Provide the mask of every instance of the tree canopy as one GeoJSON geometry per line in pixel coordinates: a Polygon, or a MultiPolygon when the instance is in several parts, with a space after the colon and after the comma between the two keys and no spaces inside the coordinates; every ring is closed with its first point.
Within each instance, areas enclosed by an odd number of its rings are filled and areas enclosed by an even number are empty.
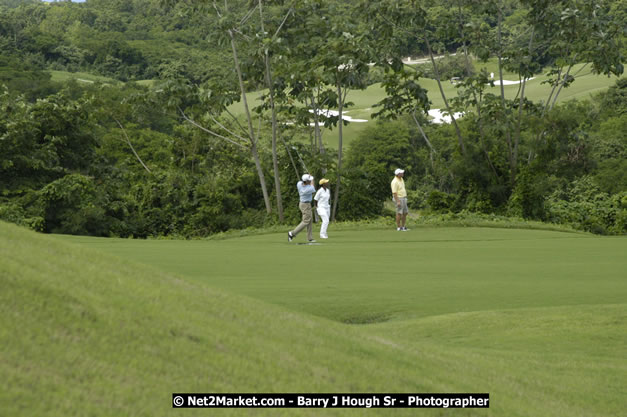
{"type": "Polygon", "coordinates": [[[221,2],[178,0],[89,0],[85,3],[0,0],[0,218],[48,232],[146,237],[164,235],[202,236],[232,228],[296,221],[298,214],[294,183],[305,172],[332,179],[333,213],[338,220],[372,217],[384,214],[391,172],[398,166],[407,167],[410,203],[415,209],[439,212],[470,210],[564,223],[600,233],[627,233],[626,79],[591,98],[561,104],[559,98],[577,79],[582,67],[603,75],[621,76],[624,71],[626,7],[625,0],[489,0],[404,1],[380,0],[344,2],[335,0],[253,1],[229,0],[221,2]],[[345,149],[343,138],[351,91],[363,90],[378,82],[387,96],[372,108],[376,119],[345,149]],[[452,124],[436,125],[427,116],[435,96],[444,103],[452,124]],[[546,75],[545,96],[539,100],[528,96],[528,79],[546,75]],[[519,91],[513,99],[504,93],[504,73],[518,77],[519,91]],[[325,146],[322,135],[336,135],[338,146],[325,146]],[[407,58],[421,58],[418,64],[407,65],[407,58]],[[443,85],[455,80],[454,93],[443,85]],[[490,61],[492,74],[481,66],[490,61]],[[254,92],[261,100],[247,99],[254,92]]]}

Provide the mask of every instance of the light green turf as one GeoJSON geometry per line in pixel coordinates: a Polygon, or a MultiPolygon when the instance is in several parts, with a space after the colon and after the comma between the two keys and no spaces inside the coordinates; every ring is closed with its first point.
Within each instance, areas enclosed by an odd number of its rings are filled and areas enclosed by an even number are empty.
{"type": "Polygon", "coordinates": [[[159,81],[157,80],[152,79],[150,80],[141,80],[137,81],[137,84],[151,88],[152,87],[159,81]]]}
{"type": "Polygon", "coordinates": [[[53,71],[49,71],[51,74],[51,80],[57,82],[66,82],[73,79],[80,83],[90,83],[99,82],[109,84],[121,84],[121,82],[111,78],[82,72],[53,71]]]}
{"type": "Polygon", "coordinates": [[[627,239],[545,231],[478,228],[420,228],[403,234],[392,230],[348,230],[334,233],[331,225],[332,238],[311,246],[294,244],[306,241],[302,234],[289,245],[285,233],[263,235],[217,241],[136,240],[75,237],[63,237],[172,272],[209,285],[261,299],[274,304],[340,321],[357,323],[421,317],[462,312],[514,308],[532,308],[592,304],[619,303],[625,300],[627,284],[624,274],[627,262],[622,254],[627,252],[627,239]]]}
{"type": "Polygon", "coordinates": [[[621,416],[627,404],[623,393],[627,382],[627,284],[624,276],[626,239],[546,231],[467,228],[417,228],[406,233],[376,229],[330,230],[331,239],[321,245],[288,244],[281,233],[213,241],[133,240],[40,235],[0,222],[0,411],[11,416],[115,415],[120,416],[200,415],[329,416],[621,416]],[[173,392],[490,392],[490,410],[304,410],[171,410],[170,399],[173,392]],[[338,322],[350,317],[391,320],[367,325],[351,325],[338,322]]]}
{"type": "MultiPolygon", "coordinates": [[[[123,84],[123,82],[107,77],[89,73],[79,72],[55,71],[49,71],[51,75],[51,80],[57,82],[66,82],[70,80],[75,80],[80,83],[89,83],[100,82],[106,84],[123,84]]],[[[149,87],[151,87],[155,84],[156,80],[137,80],[137,84],[149,87]]]]}

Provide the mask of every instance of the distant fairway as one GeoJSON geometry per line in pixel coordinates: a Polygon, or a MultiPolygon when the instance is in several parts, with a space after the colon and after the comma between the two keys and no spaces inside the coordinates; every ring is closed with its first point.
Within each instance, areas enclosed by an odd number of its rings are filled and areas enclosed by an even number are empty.
{"type": "MultiPolygon", "coordinates": [[[[356,119],[364,119],[370,121],[366,123],[353,122],[343,128],[343,142],[345,147],[373,122],[372,114],[380,110],[374,105],[386,97],[385,91],[378,82],[363,90],[350,90],[346,100],[354,104],[345,109],[345,114],[356,119]]],[[[593,74],[589,65],[579,64],[571,69],[571,74],[575,75],[575,82],[569,87],[562,90],[558,101],[562,102],[572,99],[583,99],[590,98],[593,94],[603,91],[615,83],[618,78],[614,76],[610,77],[593,74]]],[[[100,82],[106,84],[122,84],[111,78],[81,72],[73,73],[62,71],[50,71],[53,81],[64,82],[73,79],[81,83],[89,83],[100,82]]],[[[542,84],[548,77],[542,74],[528,81],[525,94],[528,99],[535,101],[545,101],[548,97],[551,87],[547,84],[542,84]]],[[[420,85],[427,90],[432,109],[445,109],[444,103],[435,80],[427,78],[420,79],[420,85]]],[[[324,130],[323,138],[325,145],[337,148],[338,138],[337,128],[324,130]]],[[[496,59],[492,59],[485,63],[475,63],[477,71],[484,67],[489,71],[493,71],[498,78],[496,59]]],[[[247,93],[250,108],[261,105],[260,98],[265,91],[247,93]]],[[[443,80],[442,85],[448,99],[457,95],[456,86],[447,80],[443,80]]],[[[519,85],[505,85],[504,90],[507,97],[512,99],[516,97],[519,91],[519,85]]],[[[230,110],[236,114],[243,116],[244,112],[243,102],[238,102],[230,106],[230,110]]],[[[156,80],[137,80],[138,84],[150,87],[155,86],[156,80]]],[[[486,93],[500,95],[500,88],[497,83],[494,87],[488,87],[486,93]]],[[[515,74],[504,73],[504,79],[513,81],[517,81],[515,74]]]]}
{"type": "Polygon", "coordinates": [[[331,240],[320,245],[288,244],[283,233],[207,241],[139,240],[57,236],[42,236],[0,221],[0,414],[10,416],[175,416],[184,415],[215,416],[561,416],[624,416],[627,377],[627,318],[626,239],[547,231],[473,228],[416,228],[407,233],[363,227],[330,232],[331,240]],[[173,392],[490,392],[490,410],[373,409],[369,410],[273,409],[172,410],[170,402],[173,392]]]}
{"type": "Polygon", "coordinates": [[[102,76],[89,73],[82,72],[78,72],[58,71],[53,70],[49,71],[51,75],[51,80],[57,82],[68,82],[66,81],[74,80],[80,83],[89,83],[100,82],[106,84],[122,84],[122,82],[109,77],[102,76]]]}
{"type": "MultiPolygon", "coordinates": [[[[364,90],[351,90],[346,100],[355,103],[346,109],[346,114],[354,118],[367,119],[369,123],[351,123],[344,128],[344,145],[348,145],[355,138],[372,122],[372,114],[379,110],[373,106],[387,95],[379,83],[370,86],[364,90]]],[[[617,81],[618,77],[614,76],[608,77],[603,75],[593,74],[590,65],[578,64],[572,68],[571,75],[575,76],[575,80],[570,87],[562,89],[557,102],[562,102],[573,99],[585,99],[610,87],[617,81]]],[[[542,73],[527,81],[525,96],[530,100],[534,101],[545,102],[548,97],[552,87],[543,83],[548,77],[542,73]]],[[[445,109],[444,103],[435,80],[423,77],[419,82],[421,86],[427,90],[432,109],[445,109]]],[[[498,81],[498,67],[495,59],[491,59],[487,63],[475,62],[475,66],[477,71],[485,67],[488,73],[494,72],[496,81],[498,81]]],[[[337,128],[325,130],[323,138],[327,146],[337,147],[338,140],[337,128]]],[[[442,80],[442,86],[448,99],[457,96],[456,86],[448,80],[442,80]]],[[[505,85],[504,90],[507,98],[514,99],[519,92],[519,85],[505,85]]],[[[259,106],[261,91],[247,94],[250,107],[259,106]]],[[[239,102],[232,105],[230,110],[243,115],[243,104],[239,102]]],[[[498,83],[493,87],[488,87],[485,93],[500,95],[500,87],[498,83]]],[[[516,74],[504,72],[504,80],[518,81],[516,74]]]]}

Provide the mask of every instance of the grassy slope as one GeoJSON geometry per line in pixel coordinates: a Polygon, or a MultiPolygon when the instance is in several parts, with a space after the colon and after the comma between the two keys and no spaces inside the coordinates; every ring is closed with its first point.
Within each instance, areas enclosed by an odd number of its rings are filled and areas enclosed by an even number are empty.
{"type": "MultiPolygon", "coordinates": [[[[412,365],[416,358],[411,352],[391,355],[386,343],[366,337],[355,329],[322,319],[298,314],[244,297],[231,295],[117,258],[34,234],[0,222],[0,361],[0,408],[6,416],[43,416],[94,415],[113,416],[209,415],[320,415],[310,410],[209,410],[190,412],[170,409],[171,392],[212,392],[387,391],[464,390],[486,388],[465,384],[453,385],[436,377],[420,378],[421,371],[412,365]]],[[[351,412],[338,412],[325,415],[343,415],[351,412]]],[[[407,411],[398,415],[416,415],[407,411]]]]}
{"type": "MultiPolygon", "coordinates": [[[[589,303],[570,306],[558,297],[550,306],[489,309],[482,311],[424,315],[367,326],[350,326],[215,289],[215,280],[232,270],[232,280],[253,282],[260,277],[272,287],[274,273],[287,269],[294,284],[284,289],[283,299],[317,287],[319,292],[309,292],[308,298],[318,298],[327,288],[321,285],[308,287],[318,276],[294,273],[293,260],[326,260],[344,256],[353,267],[353,260],[366,260],[376,249],[363,253],[368,244],[357,233],[333,236],[337,246],[303,246],[272,243],[281,236],[271,235],[212,242],[141,241],[46,237],[0,222],[0,368],[0,407],[5,415],[131,415],[136,416],[175,415],[369,415],[619,416],[626,404],[620,390],[626,384],[624,356],[627,329],[624,300],[625,282],[608,273],[624,266],[624,261],[614,259],[616,253],[624,253],[625,241],[567,234],[548,239],[558,247],[573,239],[587,249],[602,247],[588,257],[589,269],[597,268],[597,280],[584,286],[576,268],[567,268],[573,276],[574,291],[563,281],[566,298],[596,290],[589,303]],[[321,410],[171,410],[170,396],[173,391],[226,392],[300,391],[329,392],[417,392],[424,391],[491,392],[492,406],[489,410],[321,410]],[[162,267],[180,257],[178,270],[192,258],[204,258],[204,279],[181,269],[181,277],[87,248],[85,244],[115,252],[162,267]],[[67,244],[68,239],[84,245],[67,244]]],[[[423,258],[452,245],[464,253],[472,248],[445,235],[419,243],[418,231],[393,237],[402,240],[406,263],[430,245],[435,249],[423,258]]],[[[527,230],[514,241],[532,248],[544,239],[527,230]]],[[[327,280],[356,282],[350,270],[337,271],[327,280]]],[[[440,265],[441,273],[421,286],[426,290],[446,279],[446,265],[440,265]]],[[[566,267],[572,260],[559,251],[554,254],[554,264],[566,267]]],[[[359,293],[351,299],[344,294],[337,302],[359,305],[359,293]]],[[[499,305],[499,294],[487,294],[485,305],[499,305]]],[[[395,287],[389,267],[379,279],[395,287]]],[[[395,245],[388,235],[378,246],[395,245]]],[[[396,288],[396,294],[402,298],[405,288],[396,288]]],[[[453,304],[441,296],[440,304],[453,304]]],[[[409,282],[417,274],[406,274],[409,282]]],[[[542,298],[542,287],[535,293],[542,298]]]]}
{"type": "Polygon", "coordinates": [[[398,385],[388,381],[379,389],[409,391],[418,384],[433,390],[473,391],[489,390],[494,402],[489,415],[526,416],[530,415],[617,416],[626,404],[620,389],[627,381],[623,354],[627,346],[625,259],[625,239],[546,231],[457,228],[423,228],[404,234],[379,230],[332,231],[332,239],[320,246],[303,246],[285,243],[283,233],[217,241],[146,241],[61,237],[182,274],[189,280],[247,295],[300,311],[347,322],[390,321],[364,326],[351,326],[327,322],[328,329],[356,335],[360,340],[379,342],[388,348],[380,359],[386,368],[399,375],[398,385]],[[393,367],[399,359],[408,361],[409,373],[393,367]],[[394,260],[400,255],[403,267],[395,267],[394,260]]]}

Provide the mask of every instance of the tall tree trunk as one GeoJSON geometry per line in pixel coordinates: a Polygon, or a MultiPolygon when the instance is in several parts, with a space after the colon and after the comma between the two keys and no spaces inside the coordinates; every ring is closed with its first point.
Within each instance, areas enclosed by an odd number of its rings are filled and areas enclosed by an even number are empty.
{"type": "Polygon", "coordinates": [[[461,131],[459,127],[452,111],[449,104],[441,84],[441,80],[439,70],[435,61],[430,43],[427,36],[424,37],[427,46],[429,55],[431,60],[439,90],[444,102],[447,111],[450,115],[453,124],[455,128],[458,139],[458,142],[463,155],[466,155],[466,150],[462,136],[461,131]]]}
{"type": "Polygon", "coordinates": [[[433,157],[436,152],[423,129],[416,116],[416,110],[415,107],[412,113],[412,117],[422,136],[425,142],[429,148],[430,150],[430,159],[432,164],[432,168],[435,168],[434,163],[434,157],[433,157]]]}
{"type": "Polygon", "coordinates": [[[272,153],[275,188],[279,221],[283,222],[284,220],[281,189],[280,178],[280,173],[278,164],[277,147],[277,139],[278,133],[277,118],[274,97],[274,91],[272,83],[268,53],[267,49],[265,53],[267,80],[269,88],[269,93],[272,118],[272,153]]]}
{"type": "MultiPolygon", "coordinates": [[[[135,156],[140,163],[148,173],[152,173],[151,171],[146,164],[145,164],[137,153],[131,142],[129,137],[126,131],[121,123],[115,117],[113,118],[118,125],[122,131],[127,143],[135,156]]],[[[193,164],[192,166],[192,174],[193,172],[193,164]]]]}
{"type": "MultiPolygon", "coordinates": [[[[265,75],[266,81],[269,91],[269,95],[272,119],[272,153],[274,176],[275,189],[278,215],[280,223],[284,221],[280,179],[280,174],[278,165],[277,148],[277,138],[278,132],[276,111],[274,99],[274,92],[269,53],[267,47],[264,51],[265,75]]],[[[262,0],[259,0],[259,8],[261,24],[261,29],[262,33],[265,33],[263,20],[262,0]]]]}
{"type": "MultiPolygon", "coordinates": [[[[314,153],[317,149],[318,142],[317,135],[318,122],[317,121],[317,112],[314,110],[314,129],[309,129],[308,132],[309,132],[311,149],[312,153],[314,153]]],[[[305,105],[311,109],[314,109],[314,102],[313,97],[311,97],[311,103],[308,102],[307,98],[305,98],[305,105]]]]}
{"type": "Polygon", "coordinates": [[[315,94],[312,94],[311,101],[311,107],[314,112],[314,136],[316,139],[316,143],[318,147],[319,154],[325,154],[325,149],[322,140],[322,131],[320,127],[319,110],[318,100],[315,94]]]}
{"type": "MultiPolygon", "coordinates": [[[[572,68],[574,64],[570,64],[568,68],[566,73],[563,78],[561,77],[563,66],[559,69],[556,82],[555,82],[543,109],[541,115],[541,119],[545,115],[547,110],[551,110],[554,106],[561,90],[565,84],[566,80],[568,79],[569,73],[572,68]],[[557,93],[555,92],[557,88],[557,93]]],[[[539,142],[546,132],[544,129],[543,131],[539,132],[536,138],[536,141],[539,142]]],[[[535,155],[532,149],[529,155],[529,161],[533,160],[535,155]]],[[[571,52],[567,49],[566,56],[571,52]]]]}
{"type": "Polygon", "coordinates": [[[230,30],[228,32],[231,42],[232,51],[242,97],[248,124],[249,131],[250,149],[255,162],[267,213],[270,214],[272,209],[267,189],[266,182],[262,167],[259,158],[257,148],[257,141],[252,122],[252,117],[247,102],[246,93],[245,89],[236,47],[233,32],[234,31],[230,30]]]}
{"type": "MultiPolygon", "coordinates": [[[[479,129],[480,145],[486,159],[496,180],[499,180],[498,174],[491,160],[485,144],[485,135],[481,115],[481,103],[482,99],[481,94],[478,99],[476,93],[473,88],[472,94],[476,105],[478,129],[479,129]]],[[[463,16],[460,2],[458,2],[459,28],[460,34],[463,41],[463,48],[464,52],[466,73],[469,78],[472,74],[466,40],[464,31],[463,16]]]]}
{"type": "Polygon", "coordinates": [[[291,162],[291,164],[295,172],[295,176],[298,180],[296,181],[300,180],[300,175],[298,171],[298,169],[294,160],[287,144],[283,138],[282,135],[280,138],[286,150],[287,155],[288,155],[291,162]]]}
{"type": "Polygon", "coordinates": [[[557,91],[554,98],[549,110],[552,110],[555,105],[559,95],[566,82],[567,82],[570,74],[571,69],[573,68],[574,64],[571,63],[568,68],[566,73],[563,78],[557,91]]]}
{"type": "MultiPolygon", "coordinates": [[[[497,22],[497,31],[498,51],[497,55],[501,97],[501,104],[503,113],[506,117],[507,110],[506,107],[503,79],[502,56],[502,9],[500,4],[498,5],[497,22]]],[[[511,132],[509,126],[509,121],[507,117],[506,118],[507,127],[506,132],[506,138],[508,146],[510,167],[510,182],[513,186],[515,182],[517,166],[516,165],[517,158],[514,154],[514,150],[512,142],[511,132]]]]}
{"type": "MultiPolygon", "coordinates": [[[[520,141],[521,133],[521,125],[523,109],[525,93],[527,79],[525,76],[522,81],[521,93],[520,93],[517,125],[515,138],[514,141],[514,152],[515,162],[517,166],[518,160],[518,149],[520,141]]],[[[535,28],[533,28],[531,34],[528,48],[528,52],[531,57],[534,36],[535,32],[535,28]]]]}
{"type": "Polygon", "coordinates": [[[339,127],[338,129],[339,133],[338,154],[337,177],[337,182],[335,190],[332,211],[332,215],[331,220],[335,221],[340,191],[341,179],[342,159],[343,137],[343,99],[341,86],[339,76],[338,74],[337,79],[337,89],[338,97],[339,127]]]}
{"type": "Polygon", "coordinates": [[[542,118],[548,109],[549,109],[551,101],[557,87],[560,83],[561,76],[563,67],[560,67],[560,68],[557,75],[557,79],[553,85],[553,88],[552,88],[541,114],[542,118]]]}

